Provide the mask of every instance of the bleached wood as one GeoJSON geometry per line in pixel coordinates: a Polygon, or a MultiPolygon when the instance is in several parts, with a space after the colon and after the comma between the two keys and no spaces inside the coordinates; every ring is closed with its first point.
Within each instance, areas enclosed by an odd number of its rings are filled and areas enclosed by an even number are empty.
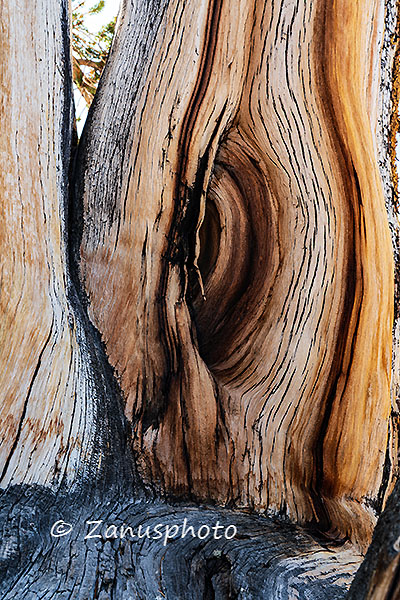
{"type": "Polygon", "coordinates": [[[105,405],[117,402],[115,385],[109,382],[107,368],[99,342],[81,307],[79,296],[71,279],[68,261],[68,172],[70,165],[73,113],[70,62],[68,2],[61,0],[17,1],[1,0],[0,5],[2,40],[0,67],[1,102],[0,125],[2,133],[0,142],[1,244],[0,339],[0,479],[3,487],[15,484],[41,484],[56,488],[63,484],[80,486],[84,480],[99,476],[107,467],[105,458],[116,448],[123,453],[123,421],[116,406],[114,416],[105,410],[105,405]]]}

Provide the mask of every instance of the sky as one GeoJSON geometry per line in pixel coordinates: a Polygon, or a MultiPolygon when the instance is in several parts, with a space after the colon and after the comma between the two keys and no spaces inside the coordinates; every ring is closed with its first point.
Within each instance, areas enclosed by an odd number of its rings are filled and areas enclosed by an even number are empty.
{"type": "MultiPolygon", "coordinates": [[[[101,27],[110,22],[112,18],[118,14],[120,4],[120,0],[105,0],[105,5],[103,10],[97,14],[88,16],[85,20],[86,27],[92,32],[95,33],[101,29],[101,27]]],[[[87,109],[85,101],[76,89],[74,95],[75,99],[76,113],[78,119],[77,124],[78,134],[80,137],[87,115],[87,109]]],[[[85,5],[88,9],[98,3],[98,0],[87,0],[85,5]]]]}
{"type": "MultiPolygon", "coordinates": [[[[105,0],[105,7],[100,13],[96,15],[92,15],[86,19],[86,25],[88,29],[94,32],[98,31],[101,27],[111,21],[111,19],[117,15],[120,3],[119,0],[105,0]]],[[[88,8],[92,7],[93,5],[97,4],[98,0],[87,0],[86,4],[88,8]]]]}

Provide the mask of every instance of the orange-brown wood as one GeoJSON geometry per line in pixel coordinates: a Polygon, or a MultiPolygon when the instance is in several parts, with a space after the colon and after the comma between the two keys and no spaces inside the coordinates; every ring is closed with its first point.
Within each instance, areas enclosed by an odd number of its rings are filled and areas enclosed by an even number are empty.
{"type": "MultiPolygon", "coordinates": [[[[169,2],[164,17],[169,36],[161,26],[136,95],[129,136],[132,141],[119,169],[110,169],[107,185],[113,187],[112,201],[99,198],[94,175],[105,159],[110,116],[95,112],[87,133],[100,151],[90,157],[83,170],[84,225],[81,249],[81,276],[89,298],[91,318],[101,333],[126,399],[126,414],[133,426],[135,451],[144,479],[166,494],[180,494],[282,512],[301,522],[315,521],[365,545],[369,541],[376,516],[371,504],[378,497],[390,432],[390,390],[393,307],[393,255],[378,164],[376,133],[384,5],[369,0],[301,3],[212,0],[201,2],[169,2]]],[[[128,11],[119,24],[119,43],[127,39],[131,15],[128,11]]],[[[115,82],[106,72],[100,94],[111,94],[115,82]]],[[[109,73],[119,64],[116,42],[109,73]]],[[[116,112],[126,106],[127,96],[123,91],[116,112]]]]}

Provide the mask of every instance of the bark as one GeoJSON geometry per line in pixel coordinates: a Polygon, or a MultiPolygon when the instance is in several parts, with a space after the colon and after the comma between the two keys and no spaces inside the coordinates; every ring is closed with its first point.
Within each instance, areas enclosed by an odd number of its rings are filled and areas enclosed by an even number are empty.
{"type": "MultiPolygon", "coordinates": [[[[294,598],[344,598],[397,476],[397,427],[399,302],[394,277],[398,228],[390,159],[396,134],[390,122],[396,87],[392,82],[398,9],[394,0],[335,1],[177,0],[123,1],[113,46],[77,150],[74,142],[68,0],[0,1],[0,21],[4,39],[0,69],[1,91],[1,316],[0,323],[1,467],[2,587],[4,598],[294,598]],[[232,521],[241,531],[236,540],[219,542],[177,538],[165,546],[156,541],[84,540],[83,525],[94,514],[111,523],[172,523],[190,516],[196,524],[232,521]],[[52,540],[49,528],[59,518],[75,524],[72,535],[52,540]]],[[[385,525],[378,525],[372,545],[351,593],[359,599],[396,587],[393,553],[378,563],[376,545],[392,539],[385,525]]],[[[398,507],[395,493],[387,510],[398,507]]]]}
{"type": "Polygon", "coordinates": [[[370,600],[385,600],[396,599],[400,597],[400,570],[399,566],[400,548],[400,521],[399,517],[400,497],[399,480],[396,485],[384,511],[378,521],[371,544],[366,555],[365,560],[358,571],[350,590],[349,599],[366,598],[370,600]]]}

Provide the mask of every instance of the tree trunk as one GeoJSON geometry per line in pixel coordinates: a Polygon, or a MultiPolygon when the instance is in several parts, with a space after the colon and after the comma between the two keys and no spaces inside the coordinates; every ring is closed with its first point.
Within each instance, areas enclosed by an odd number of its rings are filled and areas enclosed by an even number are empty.
{"type": "MultiPolygon", "coordinates": [[[[114,42],[78,148],[74,132],[67,0],[0,1],[0,19],[4,39],[0,69],[2,142],[1,335],[0,359],[2,524],[3,528],[4,598],[101,598],[344,598],[397,476],[397,410],[399,358],[398,242],[397,205],[393,200],[395,125],[398,98],[397,7],[395,0],[273,0],[153,0],[122,3],[114,42]],[[194,524],[237,523],[238,538],[206,541],[189,537],[136,543],[113,535],[84,540],[86,521],[92,517],[106,525],[171,525],[190,517],[194,524]],[[73,525],[71,534],[52,539],[51,524],[61,519],[73,525]]],[[[363,568],[362,590],[356,577],[353,597],[384,598],[365,589],[395,589],[395,567],[375,567],[373,543],[363,568]]],[[[391,535],[379,524],[376,535],[391,541],[391,535]]]]}

